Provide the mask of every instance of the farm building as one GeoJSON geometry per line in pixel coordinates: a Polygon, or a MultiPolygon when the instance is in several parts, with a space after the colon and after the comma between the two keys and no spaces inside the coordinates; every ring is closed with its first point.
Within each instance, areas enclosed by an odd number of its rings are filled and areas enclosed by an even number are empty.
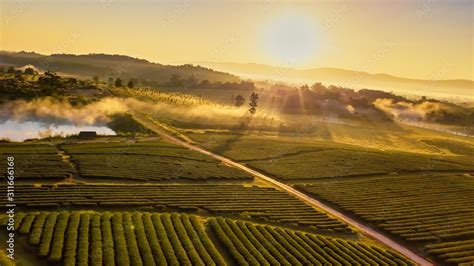
{"type": "Polygon", "coordinates": [[[80,131],[78,136],[80,137],[78,138],[88,139],[92,139],[97,137],[97,133],[94,131],[80,131]]]}

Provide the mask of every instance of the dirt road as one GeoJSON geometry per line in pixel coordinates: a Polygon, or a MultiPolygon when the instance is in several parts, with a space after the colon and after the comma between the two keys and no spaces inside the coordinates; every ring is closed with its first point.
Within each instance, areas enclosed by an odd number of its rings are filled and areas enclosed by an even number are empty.
{"type": "Polygon", "coordinates": [[[172,142],[195,151],[208,155],[222,162],[240,169],[272,184],[276,187],[282,189],[313,206],[324,210],[332,215],[356,228],[364,234],[378,241],[402,254],[420,265],[433,265],[433,263],[422,257],[381,233],[378,232],[373,229],[362,224],[346,215],[315,199],[285,184],[234,161],[194,145],[190,144],[172,136],[159,127],[148,121],[140,115],[134,114],[135,118],[152,130],[159,134],[164,138],[172,142]]]}

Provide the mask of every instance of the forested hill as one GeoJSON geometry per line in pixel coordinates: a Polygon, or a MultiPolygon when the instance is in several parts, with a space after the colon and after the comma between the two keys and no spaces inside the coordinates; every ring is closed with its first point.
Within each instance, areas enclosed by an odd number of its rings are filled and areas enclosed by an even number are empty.
{"type": "Polygon", "coordinates": [[[191,65],[183,65],[179,66],[165,65],[150,62],[146,60],[120,55],[96,54],[81,55],[63,54],[42,55],[32,52],[12,52],[0,51],[0,65],[19,67],[27,65],[32,65],[40,71],[44,71],[49,70],[69,75],[88,77],[97,76],[102,79],[114,78],[119,77],[125,79],[134,78],[150,82],[163,84],[169,81],[172,77],[177,75],[183,80],[191,79],[197,81],[208,80],[212,82],[234,82],[239,81],[238,77],[227,73],[215,71],[209,68],[191,65]]]}

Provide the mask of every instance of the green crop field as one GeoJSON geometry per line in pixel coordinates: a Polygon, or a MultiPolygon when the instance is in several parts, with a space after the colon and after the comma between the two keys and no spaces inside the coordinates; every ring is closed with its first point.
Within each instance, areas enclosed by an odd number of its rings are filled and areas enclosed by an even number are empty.
{"type": "Polygon", "coordinates": [[[36,247],[38,256],[52,263],[60,262],[64,265],[177,265],[226,265],[225,261],[204,230],[204,225],[197,216],[181,214],[165,214],[133,212],[108,212],[100,213],[88,211],[81,212],[35,212],[21,215],[22,219],[17,219],[19,233],[26,236],[28,244],[36,247]]]}
{"type": "MultiPolygon", "coordinates": [[[[74,171],[70,164],[64,161],[59,152],[54,146],[43,144],[27,144],[5,143],[0,143],[0,158],[2,162],[6,162],[7,157],[12,156],[15,158],[16,170],[15,177],[19,180],[63,179],[70,176],[74,171]]],[[[6,175],[6,168],[2,167],[0,171],[2,177],[6,175]]]]}
{"type": "MultiPolygon", "coordinates": [[[[46,261],[50,264],[60,263],[64,265],[240,265],[413,265],[410,261],[390,250],[359,241],[347,241],[343,239],[277,227],[221,218],[205,218],[194,215],[171,213],[126,212],[63,211],[59,212],[37,212],[19,213],[15,224],[22,241],[35,248],[38,261],[46,261]]],[[[2,219],[1,224],[5,224],[5,219],[2,219]]]]}
{"type": "MultiPolygon", "coordinates": [[[[71,207],[84,208],[94,207],[101,208],[149,207],[159,210],[167,209],[177,211],[189,211],[194,212],[205,211],[219,214],[236,215],[242,217],[310,227],[315,230],[346,232],[350,231],[346,225],[332,218],[284,192],[268,187],[208,184],[177,185],[96,185],[89,185],[16,185],[17,196],[15,203],[19,206],[36,209],[41,208],[71,207]]],[[[5,200],[1,200],[0,204],[6,204],[5,200]]]]}
{"type": "MultiPolygon", "coordinates": [[[[253,168],[278,178],[292,182],[296,181],[335,177],[365,175],[406,173],[424,171],[465,171],[474,170],[474,163],[469,156],[463,154],[469,151],[467,143],[462,155],[451,155],[414,153],[395,150],[388,151],[335,142],[315,140],[310,138],[301,138],[281,137],[269,135],[257,135],[247,134],[239,135],[222,133],[208,134],[190,133],[190,137],[202,145],[218,153],[243,163],[253,168]],[[408,164],[406,162],[417,162],[408,164]]],[[[426,145],[420,141],[419,145],[426,145]]],[[[460,144],[453,142],[453,146],[460,144]]]]}
{"type": "Polygon", "coordinates": [[[281,228],[263,225],[257,225],[252,223],[220,218],[212,218],[209,223],[217,236],[220,242],[230,250],[230,252],[239,265],[300,265],[412,265],[410,261],[391,251],[372,246],[362,243],[300,232],[281,228]]]}
{"type": "Polygon", "coordinates": [[[1,251],[0,252],[0,265],[5,266],[13,266],[16,264],[10,260],[7,256],[3,250],[1,251]]]}
{"type": "Polygon", "coordinates": [[[474,266],[474,85],[472,48],[474,0],[387,0],[383,1],[239,0],[139,0],[61,1],[1,0],[0,95],[0,266],[176,266],[180,265],[299,266],[307,265],[342,266],[474,266]]]}
{"type": "Polygon", "coordinates": [[[418,246],[425,252],[433,256],[442,263],[458,263],[471,262],[474,258],[474,207],[473,203],[474,193],[474,175],[465,174],[463,175],[428,175],[420,176],[414,175],[371,178],[356,178],[352,179],[323,181],[295,186],[298,188],[338,206],[343,210],[361,218],[368,223],[374,225],[395,236],[401,238],[414,246],[418,246]]]}
{"type": "Polygon", "coordinates": [[[200,179],[204,180],[211,179],[252,179],[252,176],[222,164],[218,161],[194,151],[161,141],[143,142],[96,143],[60,145],[71,157],[73,162],[77,165],[78,171],[80,176],[85,178],[106,179],[126,179],[138,181],[145,181],[149,180],[154,181],[178,179],[182,178],[187,179],[200,179]]]}

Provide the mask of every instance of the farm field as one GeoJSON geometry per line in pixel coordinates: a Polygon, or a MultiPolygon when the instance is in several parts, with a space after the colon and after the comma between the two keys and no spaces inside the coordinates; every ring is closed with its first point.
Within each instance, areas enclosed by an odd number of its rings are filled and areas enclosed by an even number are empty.
{"type": "Polygon", "coordinates": [[[365,264],[382,265],[411,265],[412,263],[406,259],[391,251],[372,246],[362,243],[300,232],[264,225],[256,225],[251,223],[221,218],[211,218],[210,223],[218,238],[226,247],[230,249],[232,256],[238,261],[241,266],[248,262],[251,265],[265,264],[300,265],[361,265],[365,264]]]}
{"type": "MultiPolygon", "coordinates": [[[[14,156],[18,166],[16,173],[17,181],[31,181],[36,182],[42,180],[59,180],[69,177],[75,176],[92,181],[108,180],[115,179],[129,181],[160,181],[186,179],[199,179],[206,180],[210,179],[229,180],[252,180],[252,176],[222,164],[218,161],[201,154],[176,145],[158,140],[130,142],[124,141],[119,138],[108,138],[102,142],[71,144],[64,144],[57,142],[42,142],[34,144],[20,144],[0,143],[0,155],[4,161],[7,155],[14,156]]],[[[2,169],[2,175],[6,174],[6,169],[2,169]]]]}
{"type": "MultiPolygon", "coordinates": [[[[256,219],[262,221],[308,227],[313,230],[350,233],[350,229],[344,224],[321,211],[315,209],[286,193],[270,187],[263,187],[243,185],[197,184],[157,185],[90,185],[16,185],[18,195],[15,202],[19,206],[30,209],[51,208],[111,208],[115,209],[136,208],[154,209],[158,211],[186,211],[198,213],[205,212],[214,214],[233,215],[248,219],[256,219]]],[[[2,200],[1,204],[7,204],[2,200]]]]}
{"type": "Polygon", "coordinates": [[[462,0],[363,1],[259,0],[52,1],[0,0],[0,214],[0,266],[176,266],[180,265],[283,266],[474,266],[474,102],[473,49],[474,1],[462,0]]]}
{"type": "Polygon", "coordinates": [[[39,262],[58,263],[65,265],[231,265],[302,265],[306,264],[319,265],[327,264],[336,265],[352,265],[356,264],[377,265],[411,265],[412,263],[394,252],[369,243],[351,241],[304,232],[271,226],[220,218],[205,218],[194,215],[171,213],[127,212],[60,211],[19,213],[15,229],[21,236],[21,240],[36,248],[39,262]]]}
{"type": "MultiPolygon", "coordinates": [[[[43,173],[50,166],[62,175],[52,181],[39,175],[17,179],[15,203],[22,212],[15,218],[23,221],[23,233],[37,220],[52,216],[60,235],[74,230],[57,221],[75,221],[72,228],[80,227],[83,219],[92,219],[92,213],[120,220],[142,217],[175,213],[169,217],[195,217],[201,224],[224,264],[254,265],[258,263],[276,265],[275,260],[284,265],[313,264],[354,265],[400,265],[413,264],[408,259],[384,246],[370,246],[375,243],[344,222],[321,210],[236,168],[222,163],[217,159],[153,136],[133,138],[113,137],[100,137],[94,140],[58,139],[22,144],[1,143],[5,154],[15,154],[16,158],[33,153],[53,162],[36,169],[34,173],[43,173]],[[91,218],[81,218],[88,212],[91,218]]],[[[275,135],[264,132],[235,134],[222,132],[181,131],[183,135],[200,145],[283,181],[308,194],[332,204],[341,210],[405,242],[409,246],[437,262],[452,264],[472,261],[471,209],[468,205],[470,196],[460,198],[455,195],[471,195],[470,183],[462,183],[460,178],[468,178],[474,165],[470,160],[470,142],[461,138],[451,141],[422,138],[411,143],[427,149],[423,152],[406,152],[368,147],[304,136],[296,138],[290,135],[275,135]],[[442,183],[430,182],[425,186],[427,176],[437,176],[442,183]],[[338,189],[339,182],[347,181],[347,187],[338,189]],[[434,199],[443,199],[443,205],[433,203],[434,199]],[[387,216],[379,217],[381,208],[387,216]],[[375,185],[381,190],[377,192],[371,187],[375,185]],[[413,188],[423,189],[426,195],[413,188]],[[349,205],[358,201],[355,208],[349,205]],[[392,190],[385,190],[384,183],[392,190]],[[408,165],[407,160],[417,162],[408,165]]],[[[46,264],[52,262],[69,265],[79,257],[79,236],[74,250],[78,255],[67,255],[66,240],[54,237],[57,233],[50,233],[50,246],[48,250],[38,242],[33,255],[46,264]],[[53,243],[58,242],[65,248],[51,255],[53,243]]],[[[185,256],[179,249],[174,251],[180,264],[198,264],[209,259],[193,252],[185,256]]],[[[112,251],[116,257],[127,249],[129,262],[151,260],[147,254],[133,255],[129,247],[114,246],[112,251]]],[[[131,244],[143,252],[139,244],[131,244]]],[[[191,244],[182,245],[187,251],[191,244]]],[[[94,265],[90,256],[87,261],[94,265]]],[[[2,199],[0,204],[5,205],[6,201],[2,199]]]]}
{"type": "MultiPolygon", "coordinates": [[[[52,180],[63,179],[67,177],[71,177],[74,170],[62,157],[58,150],[51,146],[46,144],[27,144],[5,143],[0,143],[0,159],[6,162],[6,158],[9,156],[14,156],[18,166],[16,170],[16,177],[18,181],[33,180],[52,180]]],[[[6,176],[6,168],[1,168],[0,173],[2,176],[6,176]]]]}
{"type": "Polygon", "coordinates": [[[99,179],[119,179],[141,181],[154,181],[180,179],[200,179],[204,180],[213,179],[234,179],[251,180],[252,176],[222,164],[216,160],[201,154],[179,146],[161,141],[137,141],[139,142],[99,143],[75,144],[61,145],[61,149],[63,149],[71,156],[71,160],[77,165],[78,173],[82,178],[99,179]]]}
{"type": "Polygon", "coordinates": [[[301,137],[281,136],[266,134],[200,133],[188,133],[190,138],[207,148],[272,176],[290,182],[305,182],[313,179],[349,176],[391,174],[430,171],[469,171],[474,170],[474,164],[471,152],[474,145],[470,140],[452,140],[452,153],[446,155],[446,142],[440,147],[429,145],[422,141],[413,141],[419,146],[431,150],[432,154],[399,151],[399,147],[395,150],[387,150],[371,148],[333,141],[324,141],[316,139],[312,136],[301,137]],[[458,154],[454,153],[459,150],[459,146],[466,147],[458,154]],[[407,161],[417,162],[407,165],[407,161]]]}
{"type": "Polygon", "coordinates": [[[472,201],[474,194],[474,174],[460,174],[458,175],[415,175],[365,178],[331,180],[320,181],[309,184],[299,184],[295,187],[335,205],[342,210],[361,218],[369,224],[376,226],[414,246],[418,247],[441,263],[465,263],[472,262],[474,254],[474,208],[472,201]]]}
{"type": "MultiPolygon", "coordinates": [[[[369,248],[374,244],[345,223],[317,208],[313,207],[283,191],[262,183],[246,173],[220,163],[213,158],[159,139],[143,138],[128,140],[118,137],[108,137],[90,141],[79,141],[68,138],[64,141],[38,142],[33,144],[10,146],[7,152],[17,154],[29,152],[29,146],[40,147],[50,154],[55,154],[70,170],[68,178],[56,183],[40,178],[19,180],[15,187],[15,203],[22,212],[17,214],[16,221],[21,221],[16,228],[21,235],[29,234],[23,246],[31,245],[31,231],[37,224],[36,235],[40,229],[47,234],[37,236],[29,256],[29,262],[37,260],[45,265],[52,263],[63,265],[99,265],[98,260],[107,265],[106,261],[119,254],[129,254],[129,258],[121,258],[125,264],[141,261],[145,265],[152,265],[148,252],[137,243],[125,248],[117,244],[102,251],[92,252],[94,237],[79,236],[98,229],[91,227],[80,230],[82,224],[91,224],[94,218],[98,220],[100,230],[104,230],[101,223],[102,219],[94,216],[106,217],[118,224],[121,218],[122,226],[110,224],[113,229],[123,233],[128,245],[125,224],[134,223],[141,217],[156,216],[170,217],[174,224],[179,217],[194,217],[206,230],[204,234],[211,234],[209,245],[213,245],[223,259],[211,257],[214,261],[202,256],[203,248],[197,247],[198,255],[192,252],[185,256],[178,244],[171,244],[179,264],[199,265],[204,261],[208,264],[251,265],[258,259],[264,265],[296,265],[309,263],[318,264],[328,263],[347,265],[366,259],[369,264],[403,265],[410,264],[409,260],[382,246],[369,248]],[[239,243],[230,235],[231,245],[220,232],[223,221],[231,227],[246,226],[249,239],[239,243]],[[260,237],[260,251],[251,250],[251,256],[238,255],[242,250],[241,243],[249,253],[253,245],[259,246],[255,239],[260,237]],[[277,243],[290,236],[294,237],[286,243],[298,243],[298,251],[277,243]],[[173,169],[191,170],[196,167],[190,178],[173,169]],[[135,176],[132,171],[125,171],[132,167],[146,170],[135,176]],[[140,166],[126,165],[128,159],[140,166]],[[99,173],[109,173],[107,178],[101,178],[99,173]],[[253,225],[252,222],[267,223],[261,226],[253,225]],[[180,166],[166,168],[166,163],[180,166]],[[268,246],[268,252],[263,251],[261,245],[268,246]],[[155,183],[141,184],[137,182],[154,181],[155,183]],[[182,213],[169,215],[163,214],[170,212],[182,213]],[[71,240],[66,237],[69,233],[73,234],[71,240]],[[215,168],[222,170],[213,175],[215,168]],[[124,213],[135,210],[141,213],[124,213]],[[89,247],[85,246],[84,241],[89,241],[89,247]],[[237,252],[231,246],[240,247],[237,252]],[[280,262],[281,256],[286,258],[280,262]]],[[[174,237],[170,230],[160,237],[168,237],[170,242],[174,237]]],[[[185,239],[181,246],[188,251],[191,246],[185,239]]],[[[122,243],[121,237],[116,241],[114,230],[113,243],[122,243]]],[[[134,230],[137,240],[141,226],[134,230]]],[[[161,258],[152,252],[153,261],[161,258]]],[[[202,232],[195,232],[199,237],[203,237],[202,232]]],[[[8,203],[2,199],[0,205],[8,203]]],[[[26,247],[21,247],[23,253],[26,247]]]]}

